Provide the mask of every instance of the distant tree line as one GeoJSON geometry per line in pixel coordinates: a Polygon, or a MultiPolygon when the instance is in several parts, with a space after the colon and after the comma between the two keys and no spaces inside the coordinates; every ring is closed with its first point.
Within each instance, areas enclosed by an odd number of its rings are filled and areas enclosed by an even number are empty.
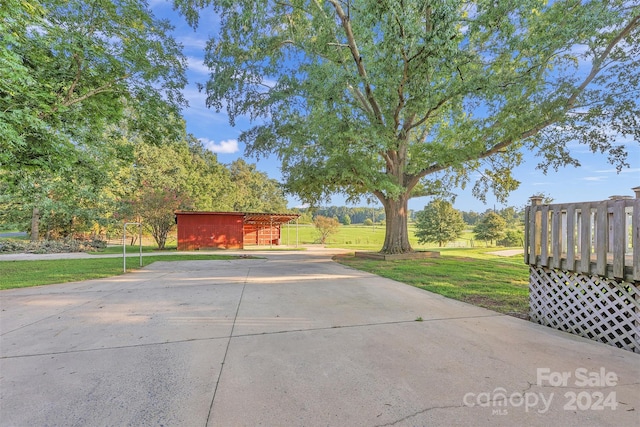
{"type": "Polygon", "coordinates": [[[382,224],[385,220],[385,212],[383,207],[357,207],[335,206],[330,207],[295,209],[295,211],[302,214],[300,221],[302,223],[310,223],[318,216],[330,218],[334,218],[344,225],[357,224],[363,224],[369,221],[382,224]]]}

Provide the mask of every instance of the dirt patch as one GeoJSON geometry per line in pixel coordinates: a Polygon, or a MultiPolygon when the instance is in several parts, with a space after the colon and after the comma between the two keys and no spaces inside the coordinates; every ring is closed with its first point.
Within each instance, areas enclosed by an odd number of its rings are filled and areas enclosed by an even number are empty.
{"type": "MultiPolygon", "coordinates": [[[[490,297],[479,295],[469,295],[462,298],[464,302],[481,307],[500,312],[498,309],[501,305],[499,302],[490,297]]],[[[511,311],[502,313],[510,316],[519,318],[525,320],[529,320],[529,316],[528,313],[516,312],[511,311]]]]}
{"type": "Polygon", "coordinates": [[[509,257],[519,255],[523,255],[524,253],[524,249],[510,249],[508,250],[504,250],[491,252],[487,252],[487,254],[505,257],[509,257]]]}
{"type": "Polygon", "coordinates": [[[466,257],[455,257],[456,262],[457,261],[470,262],[476,262],[480,260],[478,258],[466,257]]]}
{"type": "Polygon", "coordinates": [[[358,258],[371,259],[384,261],[403,260],[419,260],[427,258],[436,258],[440,256],[440,252],[436,251],[419,251],[411,252],[400,254],[386,254],[378,252],[360,252],[355,252],[355,257],[358,258]]]}

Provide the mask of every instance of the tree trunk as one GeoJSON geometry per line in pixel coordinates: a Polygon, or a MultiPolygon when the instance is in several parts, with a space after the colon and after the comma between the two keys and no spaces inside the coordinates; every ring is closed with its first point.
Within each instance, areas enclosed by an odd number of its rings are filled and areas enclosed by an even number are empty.
{"type": "Polygon", "coordinates": [[[31,232],[31,242],[35,242],[39,240],[39,225],[40,217],[39,208],[35,207],[34,207],[32,211],[31,232]]]}
{"type": "Polygon", "coordinates": [[[402,196],[397,200],[386,199],[381,200],[385,208],[386,222],[385,241],[381,252],[387,254],[399,254],[413,251],[409,241],[408,232],[408,194],[402,196]]]}

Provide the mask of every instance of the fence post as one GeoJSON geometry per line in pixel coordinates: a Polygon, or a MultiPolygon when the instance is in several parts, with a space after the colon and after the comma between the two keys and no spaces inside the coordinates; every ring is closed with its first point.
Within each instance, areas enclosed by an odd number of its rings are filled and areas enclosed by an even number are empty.
{"type": "Polygon", "coordinates": [[[531,205],[529,208],[530,213],[529,218],[529,240],[528,244],[530,253],[529,258],[529,264],[537,264],[537,256],[541,251],[540,240],[541,242],[541,234],[539,237],[537,233],[541,233],[540,227],[541,225],[541,213],[537,207],[541,205],[543,197],[534,195],[535,196],[530,197],[531,205]]]}
{"type": "Polygon", "coordinates": [[[640,281],[640,186],[632,188],[635,193],[635,199],[632,214],[632,243],[633,251],[632,255],[633,273],[632,273],[634,281],[640,281]]]}
{"type": "MultiPolygon", "coordinates": [[[[632,238],[631,240],[633,249],[632,256],[632,276],[637,286],[640,281],[640,186],[631,188],[635,195],[635,199],[632,208],[632,217],[631,221],[632,225],[632,238]]],[[[640,321],[636,320],[634,323],[636,331],[640,330],[640,321]]],[[[640,302],[640,293],[636,293],[636,302],[640,302]]],[[[638,307],[640,304],[636,304],[636,314],[640,314],[638,307]]],[[[640,334],[635,335],[636,340],[640,341],[640,334]]]]}

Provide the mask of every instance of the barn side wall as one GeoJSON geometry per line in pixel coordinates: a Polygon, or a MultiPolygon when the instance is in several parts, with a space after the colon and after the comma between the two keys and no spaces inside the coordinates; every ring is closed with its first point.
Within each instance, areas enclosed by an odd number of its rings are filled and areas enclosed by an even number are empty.
{"type": "Polygon", "coordinates": [[[182,215],[178,214],[178,250],[221,249],[243,249],[243,215],[224,215],[196,214],[182,215]]]}

